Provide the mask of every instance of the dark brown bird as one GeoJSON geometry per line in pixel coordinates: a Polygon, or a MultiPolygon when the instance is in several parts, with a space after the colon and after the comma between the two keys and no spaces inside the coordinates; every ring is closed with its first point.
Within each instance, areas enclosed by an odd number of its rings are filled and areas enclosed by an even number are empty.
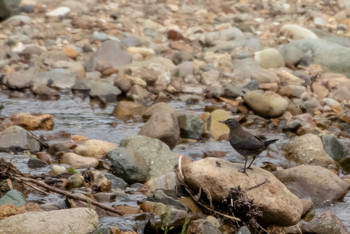
{"type": "Polygon", "coordinates": [[[233,148],[240,154],[245,158],[245,162],[244,167],[239,171],[246,174],[246,169],[251,169],[250,167],[257,156],[263,151],[271,144],[277,141],[279,139],[264,140],[246,131],[242,128],[237,120],[231,118],[224,121],[219,121],[219,122],[227,125],[230,129],[229,136],[229,140],[233,148]],[[253,158],[248,167],[246,167],[247,161],[249,156],[252,156],[253,158]]]}

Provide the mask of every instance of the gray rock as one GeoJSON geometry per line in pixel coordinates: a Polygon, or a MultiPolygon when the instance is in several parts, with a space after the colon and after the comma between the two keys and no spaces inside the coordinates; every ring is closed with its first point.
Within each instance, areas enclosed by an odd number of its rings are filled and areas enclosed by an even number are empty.
{"type": "Polygon", "coordinates": [[[0,198],[0,206],[4,205],[5,204],[13,204],[17,206],[22,206],[26,204],[26,201],[23,195],[23,194],[16,190],[10,190],[0,198]]]}
{"type": "Polygon", "coordinates": [[[37,158],[30,158],[28,161],[28,167],[31,168],[40,168],[48,166],[48,163],[45,162],[37,158]]]}
{"type": "Polygon", "coordinates": [[[187,233],[193,233],[210,234],[222,234],[222,233],[218,227],[216,227],[208,221],[204,219],[199,219],[195,220],[192,220],[189,224],[187,233]]]}
{"type": "Polygon", "coordinates": [[[118,68],[123,65],[125,65],[131,63],[132,59],[131,55],[125,51],[121,49],[120,43],[117,42],[112,40],[111,40],[104,42],[86,63],[86,67],[87,71],[93,71],[96,67],[98,64],[108,66],[112,66],[116,68],[118,68]]]}
{"type": "Polygon", "coordinates": [[[259,90],[256,90],[252,91],[248,91],[244,96],[244,100],[254,112],[264,117],[277,117],[283,114],[287,108],[288,106],[288,102],[287,100],[276,93],[271,91],[262,92],[259,90]]]}
{"type": "Polygon", "coordinates": [[[57,68],[47,72],[42,72],[35,74],[35,76],[33,80],[33,82],[50,85],[52,87],[62,89],[68,89],[72,88],[75,83],[77,79],[76,75],[68,70],[64,69],[57,68]]]}
{"type": "Polygon", "coordinates": [[[200,139],[201,136],[204,130],[204,126],[203,122],[197,115],[191,114],[187,113],[189,114],[180,114],[178,118],[180,131],[180,137],[184,138],[195,139],[200,139]]]}
{"type": "Polygon", "coordinates": [[[284,85],[286,86],[282,86],[279,91],[279,94],[283,96],[294,97],[300,98],[302,94],[306,92],[306,87],[299,85],[284,85]]]}
{"type": "Polygon", "coordinates": [[[141,41],[136,37],[131,35],[129,36],[127,36],[121,39],[121,43],[127,46],[128,47],[137,47],[141,45],[141,41]]]}
{"type": "Polygon", "coordinates": [[[0,220],[0,233],[25,233],[48,234],[46,233],[54,234],[71,233],[80,234],[84,234],[89,233],[95,230],[98,223],[98,216],[96,212],[92,209],[88,208],[74,208],[70,209],[66,209],[50,211],[34,212],[29,212],[22,214],[15,215],[4,219],[0,220]]]}
{"type": "Polygon", "coordinates": [[[149,92],[144,88],[138,85],[133,85],[126,95],[127,97],[132,99],[133,100],[140,100],[145,102],[146,101],[150,99],[151,93],[149,92]]]}
{"type": "Polygon", "coordinates": [[[124,179],[127,183],[133,183],[138,182],[143,183],[152,178],[166,174],[168,172],[173,171],[173,167],[177,164],[177,159],[174,153],[173,154],[168,146],[159,140],[143,136],[130,136],[123,139],[120,144],[120,147],[107,153],[107,158],[111,161],[113,174],[124,179]]]}
{"type": "Polygon", "coordinates": [[[306,39],[296,40],[291,42],[288,44],[281,45],[278,49],[284,58],[286,62],[294,63],[300,59],[305,56],[310,56],[313,60],[315,64],[320,64],[323,72],[333,72],[345,74],[350,78],[350,68],[347,63],[350,58],[350,48],[342,46],[338,44],[320,39],[316,38],[308,38],[306,39]],[[290,58],[290,53],[296,54],[294,58],[290,58]],[[295,51],[298,51],[297,55],[295,51]]]}
{"type": "Polygon", "coordinates": [[[76,173],[78,174],[71,175],[68,179],[68,184],[67,184],[69,188],[78,188],[83,186],[84,184],[84,178],[81,173],[76,173]]]}
{"type": "Polygon", "coordinates": [[[30,133],[23,128],[22,128],[18,126],[12,126],[7,128],[0,133],[0,151],[4,151],[7,152],[11,151],[11,148],[16,147],[22,150],[28,150],[31,152],[38,152],[40,149],[40,142],[30,133]]]}
{"type": "Polygon", "coordinates": [[[244,95],[242,91],[242,88],[236,85],[235,85],[228,83],[224,83],[223,86],[224,96],[230,98],[235,98],[241,96],[243,96],[244,95]]]}
{"type": "MultiPolygon", "coordinates": [[[[31,22],[31,18],[29,16],[23,15],[17,15],[13,16],[7,19],[4,23],[9,25],[16,26],[22,24],[27,24],[31,22]]],[[[12,1],[15,2],[19,0],[14,0],[16,1],[12,1]]],[[[10,1],[11,0],[7,1],[10,2],[10,1]]]]}
{"type": "Polygon", "coordinates": [[[20,89],[29,88],[32,84],[33,75],[32,72],[28,71],[21,71],[19,72],[15,72],[8,74],[5,78],[3,82],[8,88],[13,89],[20,89]]]}
{"type": "Polygon", "coordinates": [[[276,171],[274,174],[280,181],[286,185],[289,190],[300,198],[311,198],[313,203],[318,205],[322,205],[335,202],[341,200],[346,194],[348,190],[349,185],[339,177],[329,170],[325,168],[318,166],[304,165],[300,165],[295,167],[283,170],[276,171]]]}
{"type": "Polygon", "coordinates": [[[56,90],[47,86],[46,84],[33,84],[32,91],[39,99],[44,100],[56,100],[60,98],[60,93],[56,90]]]}
{"type": "Polygon", "coordinates": [[[219,81],[220,76],[220,72],[216,70],[209,70],[211,71],[203,72],[201,75],[201,84],[209,86],[219,83],[220,79],[219,81]]]}
{"type": "Polygon", "coordinates": [[[20,53],[20,56],[24,56],[26,59],[30,59],[32,57],[36,55],[41,55],[43,51],[40,46],[35,45],[31,45],[27,47],[20,53]]]}
{"type": "Polygon", "coordinates": [[[326,134],[321,137],[324,149],[330,157],[332,157],[335,161],[339,162],[342,159],[348,156],[350,156],[350,149],[344,144],[338,140],[338,138],[333,135],[329,134],[326,134]]]}
{"type": "Polygon", "coordinates": [[[91,88],[90,93],[90,97],[93,98],[106,99],[104,100],[113,102],[117,100],[117,96],[121,94],[121,91],[116,87],[115,86],[108,83],[96,81],[92,81],[90,82],[91,88]]]}
{"type": "Polygon", "coordinates": [[[228,41],[240,39],[242,39],[244,38],[244,34],[237,28],[236,27],[233,27],[219,31],[214,32],[210,32],[206,33],[204,41],[204,43],[210,45],[219,40],[228,41]]]}
{"type": "Polygon", "coordinates": [[[21,1],[22,0],[0,0],[0,19],[4,19],[7,18],[12,15],[19,12],[19,5],[21,1]]]}
{"type": "Polygon", "coordinates": [[[128,185],[123,179],[112,174],[107,172],[102,172],[108,180],[110,180],[112,184],[112,189],[118,189],[118,188],[122,190],[125,190],[128,186],[128,185]]]}
{"type": "Polygon", "coordinates": [[[183,63],[181,62],[189,61],[193,60],[193,54],[189,52],[185,51],[178,51],[174,53],[172,60],[176,65],[183,63]]]}
{"type": "Polygon", "coordinates": [[[331,233],[342,234],[346,234],[350,233],[348,232],[346,227],[338,217],[330,211],[326,211],[326,212],[318,214],[309,222],[302,221],[299,225],[300,227],[300,231],[302,231],[302,233],[331,233]]]}
{"type": "Polygon", "coordinates": [[[186,77],[188,75],[193,75],[194,71],[194,69],[193,62],[189,61],[186,61],[181,63],[177,66],[179,70],[179,76],[182,78],[186,77]]]}
{"type": "Polygon", "coordinates": [[[283,148],[286,152],[286,158],[291,159],[299,163],[306,164],[322,166],[327,168],[330,165],[334,165],[333,161],[325,151],[321,140],[317,135],[311,134],[306,134],[295,138],[283,146],[283,148]]]}
{"type": "Polygon", "coordinates": [[[144,120],[148,120],[153,114],[159,112],[164,113],[168,112],[166,113],[176,114],[174,115],[178,116],[177,110],[175,108],[164,102],[159,102],[154,104],[145,111],[142,116],[144,120]]]}
{"type": "Polygon", "coordinates": [[[91,88],[90,81],[87,79],[78,79],[72,87],[72,90],[75,91],[81,92],[83,93],[87,93],[89,92],[91,88]]]}
{"type": "Polygon", "coordinates": [[[16,35],[11,35],[8,41],[9,44],[13,44],[13,45],[19,42],[24,43],[22,44],[27,44],[31,43],[31,38],[29,36],[22,34],[14,34],[16,35]]]}

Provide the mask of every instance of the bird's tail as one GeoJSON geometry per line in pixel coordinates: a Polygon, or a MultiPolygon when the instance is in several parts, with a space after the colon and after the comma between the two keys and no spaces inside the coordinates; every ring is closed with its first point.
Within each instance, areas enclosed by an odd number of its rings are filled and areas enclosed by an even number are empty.
{"type": "Polygon", "coordinates": [[[273,139],[271,140],[266,140],[264,143],[267,148],[270,144],[271,144],[279,140],[277,139],[273,139]]]}

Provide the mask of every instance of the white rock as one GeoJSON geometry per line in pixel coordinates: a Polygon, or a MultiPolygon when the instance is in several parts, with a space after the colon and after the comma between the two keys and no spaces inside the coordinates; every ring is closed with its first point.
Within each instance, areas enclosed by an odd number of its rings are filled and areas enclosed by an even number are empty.
{"type": "Polygon", "coordinates": [[[70,8],[66,7],[59,7],[55,9],[46,13],[46,16],[51,17],[59,17],[66,16],[71,11],[70,8]]]}

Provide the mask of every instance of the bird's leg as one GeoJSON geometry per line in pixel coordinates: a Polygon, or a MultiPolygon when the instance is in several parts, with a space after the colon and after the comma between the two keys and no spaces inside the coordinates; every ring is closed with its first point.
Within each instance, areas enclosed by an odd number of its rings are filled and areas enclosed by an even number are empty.
{"type": "Polygon", "coordinates": [[[256,158],[256,155],[255,157],[254,155],[252,160],[246,169],[251,169],[252,170],[251,166],[253,162],[256,158]]]}
{"type": "Polygon", "coordinates": [[[239,172],[241,172],[247,175],[248,175],[246,172],[246,166],[248,157],[245,157],[245,161],[244,168],[240,169],[239,168],[239,172]]]}

